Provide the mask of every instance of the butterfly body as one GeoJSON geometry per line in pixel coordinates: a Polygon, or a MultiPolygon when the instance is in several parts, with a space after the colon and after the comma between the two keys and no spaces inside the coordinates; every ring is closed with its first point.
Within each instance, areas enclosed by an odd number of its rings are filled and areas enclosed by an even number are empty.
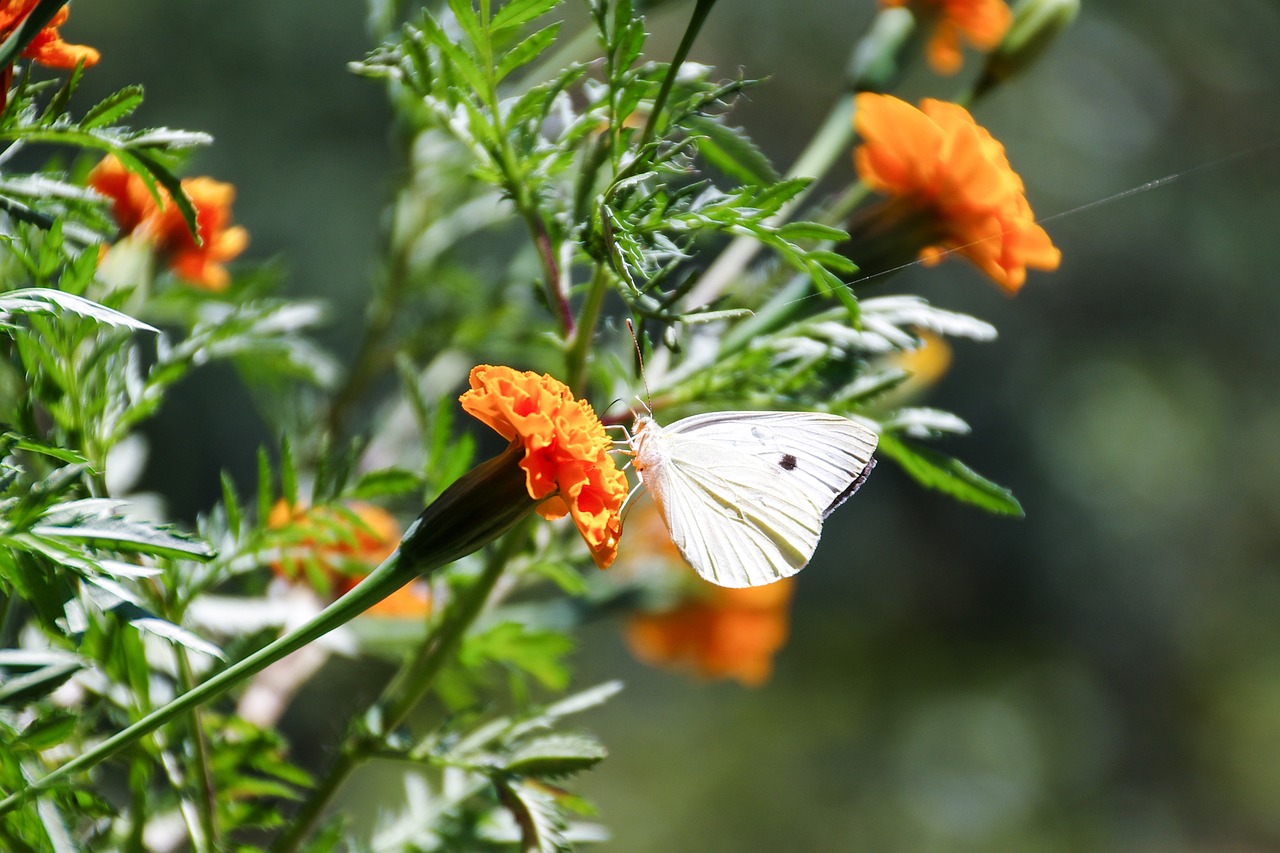
{"type": "Polygon", "coordinates": [[[702,577],[723,587],[761,586],[794,574],[806,565],[816,549],[825,517],[858,488],[872,465],[877,434],[856,421],[834,415],[802,412],[716,412],[685,418],[664,428],[648,417],[638,418],[631,442],[636,471],[653,498],[680,553],[702,577]]]}

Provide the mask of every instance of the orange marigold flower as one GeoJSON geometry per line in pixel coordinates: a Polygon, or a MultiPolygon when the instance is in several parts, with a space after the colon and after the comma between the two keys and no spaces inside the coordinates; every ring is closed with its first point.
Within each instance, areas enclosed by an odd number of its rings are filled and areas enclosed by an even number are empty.
{"type": "MultiPolygon", "coordinates": [[[[58,28],[65,23],[70,11],[64,7],[57,12],[49,22],[24,49],[21,55],[47,67],[71,69],[81,62],[87,67],[99,62],[100,53],[92,47],[68,44],[62,41],[58,28]]],[[[37,5],[38,0],[0,0],[0,42],[8,38],[37,5]]]]}
{"type": "Polygon", "coordinates": [[[757,686],[765,682],[771,673],[773,657],[785,642],[788,633],[789,603],[793,590],[793,578],[785,578],[769,585],[735,589],[706,584],[705,596],[687,602],[670,611],[638,614],[629,620],[626,631],[628,645],[639,659],[652,664],[687,668],[707,678],[733,678],[748,686],[757,686]]]}
{"type": "Polygon", "coordinates": [[[853,153],[858,174],[872,189],[888,195],[927,222],[930,238],[919,254],[930,265],[952,250],[966,256],[1004,290],[1014,294],[1024,282],[1027,268],[1056,270],[1062,257],[1043,228],[1036,223],[1019,175],[1012,170],[1002,147],[962,106],[931,99],[923,100],[919,109],[893,96],[865,93],[856,97],[855,126],[862,142],[853,153]]]}
{"type": "Polygon", "coordinates": [[[242,227],[230,225],[231,215],[230,208],[235,195],[234,186],[204,177],[184,179],[181,185],[195,208],[199,243],[191,234],[178,208],[162,190],[162,202],[157,203],[142,178],[126,169],[116,157],[108,156],[89,173],[88,185],[111,201],[113,215],[123,235],[136,235],[150,244],[167,259],[167,263],[175,274],[194,285],[213,291],[224,291],[231,280],[224,264],[241,254],[249,242],[248,232],[242,227]]]}
{"type": "Polygon", "coordinates": [[[1013,20],[1012,11],[1003,0],[881,0],[881,5],[888,7],[912,6],[921,18],[933,23],[934,29],[927,48],[927,57],[932,68],[940,74],[950,75],[960,70],[963,58],[961,44],[962,38],[979,50],[990,51],[1002,41],[1013,20]]]}
{"type": "Polygon", "coordinates": [[[211,290],[222,291],[229,285],[230,278],[224,264],[241,254],[248,244],[248,231],[241,226],[230,226],[230,208],[235,196],[235,188],[230,184],[216,181],[206,177],[183,179],[182,186],[195,208],[199,244],[191,234],[176,205],[168,204],[160,210],[157,226],[157,243],[169,252],[169,265],[176,275],[211,290]]]}
{"type": "Polygon", "coordinates": [[[538,512],[548,519],[571,515],[599,567],[606,568],[616,556],[621,527],[619,512],[628,490],[626,478],[611,458],[612,444],[593,408],[584,400],[575,400],[569,388],[553,377],[501,366],[479,365],[470,372],[471,389],[460,396],[461,407],[507,439],[522,444],[525,455],[518,465],[524,470],[529,497],[539,502],[538,512]]]}

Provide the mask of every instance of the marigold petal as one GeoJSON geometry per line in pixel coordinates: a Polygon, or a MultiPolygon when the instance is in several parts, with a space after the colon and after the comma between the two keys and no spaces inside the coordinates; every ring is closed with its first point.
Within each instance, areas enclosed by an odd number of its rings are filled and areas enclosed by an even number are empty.
{"type": "Polygon", "coordinates": [[[863,140],[875,140],[875,144],[864,144],[855,151],[859,176],[877,191],[902,194],[909,189],[926,186],[932,181],[943,140],[941,130],[920,111],[900,99],[868,93],[861,93],[855,97],[855,130],[863,140]]]}
{"type": "Polygon", "coordinates": [[[608,567],[616,554],[621,526],[619,512],[627,491],[627,482],[610,455],[612,445],[592,407],[584,401],[575,399],[567,386],[548,375],[516,371],[510,367],[481,365],[471,371],[469,382],[471,388],[460,397],[462,408],[507,439],[520,442],[526,454],[519,464],[525,472],[529,497],[540,502],[538,512],[549,519],[570,515],[599,567],[608,567]]]}
{"type": "Polygon", "coordinates": [[[933,234],[942,236],[941,244],[919,246],[920,259],[931,266],[951,251],[965,256],[1007,292],[1015,292],[1025,280],[1026,268],[1055,269],[1061,256],[1030,210],[1021,177],[1011,168],[1002,145],[961,106],[926,98],[919,110],[891,96],[866,93],[858,95],[856,120],[862,143],[855,151],[855,163],[863,180],[874,189],[901,200],[934,221],[933,234]]]}
{"type": "Polygon", "coordinates": [[[926,49],[927,58],[931,66],[937,73],[947,75],[956,73],[963,65],[962,41],[966,41],[979,50],[988,51],[994,48],[1001,42],[1012,23],[1012,11],[1004,0],[881,0],[881,5],[886,7],[913,6],[922,21],[933,21],[934,29],[926,49]]]}
{"type": "Polygon", "coordinates": [[[789,578],[766,586],[741,589],[713,588],[700,597],[667,612],[637,614],[629,620],[626,631],[628,645],[639,659],[656,665],[682,667],[708,678],[733,678],[751,687],[765,682],[771,673],[773,657],[786,641],[788,629],[788,608],[793,589],[793,580],[789,578]]]}
{"type": "MultiPolygon", "coordinates": [[[[70,11],[64,6],[22,51],[22,55],[44,66],[62,69],[70,69],[82,62],[87,67],[97,63],[100,58],[100,52],[89,46],[68,44],[62,40],[57,28],[66,22],[70,11]]],[[[11,31],[35,6],[35,2],[24,3],[27,8],[11,26],[0,30],[0,34],[7,38],[11,31]]]]}

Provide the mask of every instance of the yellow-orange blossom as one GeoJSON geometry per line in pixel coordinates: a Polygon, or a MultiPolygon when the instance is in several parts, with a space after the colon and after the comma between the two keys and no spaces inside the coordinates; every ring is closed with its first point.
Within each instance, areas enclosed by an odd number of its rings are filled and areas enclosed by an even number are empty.
{"type": "MultiPolygon", "coordinates": [[[[68,44],[62,40],[58,29],[68,18],[69,10],[63,6],[22,51],[22,55],[44,66],[71,70],[80,62],[89,67],[99,61],[100,55],[96,49],[87,46],[68,44]]],[[[0,0],[0,41],[7,39],[38,4],[38,0],[0,0]]]]}
{"type": "Polygon", "coordinates": [[[224,263],[238,256],[248,244],[249,234],[243,227],[232,226],[230,208],[235,196],[235,188],[229,184],[202,177],[183,179],[182,186],[195,208],[199,242],[192,236],[178,208],[164,192],[158,204],[141,177],[129,171],[114,156],[107,156],[89,174],[88,185],[111,201],[114,216],[122,235],[137,235],[165,256],[168,264],[177,276],[203,289],[221,291],[227,288],[231,280],[224,263]]]}
{"type": "Polygon", "coordinates": [[[927,47],[927,57],[932,68],[940,74],[953,74],[961,69],[963,57],[961,46],[961,38],[981,50],[990,51],[1000,43],[1012,22],[1012,12],[1004,0],[881,0],[881,5],[889,7],[913,6],[925,17],[933,21],[934,30],[927,47]]]}
{"type": "Polygon", "coordinates": [[[620,510],[628,489],[626,478],[609,455],[613,446],[595,412],[586,401],[575,399],[567,386],[552,377],[501,366],[481,365],[472,369],[469,379],[472,388],[459,397],[463,409],[509,440],[521,442],[525,454],[519,465],[525,471],[528,495],[538,503],[537,511],[547,519],[571,515],[599,567],[606,568],[616,556],[621,529],[620,510]]]}
{"type": "Polygon", "coordinates": [[[887,194],[927,219],[939,242],[922,247],[919,253],[926,263],[936,263],[950,250],[967,257],[1005,290],[1013,294],[1024,284],[1027,268],[1056,270],[1062,256],[1042,227],[1037,224],[1025,196],[1023,181],[1010,165],[1001,146],[962,106],[932,99],[923,100],[919,109],[893,96],[865,93],[856,96],[855,128],[862,141],[853,155],[860,178],[877,192],[887,194]]]}

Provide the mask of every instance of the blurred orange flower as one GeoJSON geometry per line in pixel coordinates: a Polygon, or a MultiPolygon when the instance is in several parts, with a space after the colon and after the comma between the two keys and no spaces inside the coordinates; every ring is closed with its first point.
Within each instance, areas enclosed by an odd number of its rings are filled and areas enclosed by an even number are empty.
{"type": "Polygon", "coordinates": [[[686,668],[708,678],[733,678],[748,686],[762,685],[771,674],[773,657],[785,642],[788,634],[789,606],[794,584],[794,578],[785,578],[769,585],[734,589],[705,584],[705,593],[666,612],[636,614],[626,626],[627,643],[636,657],[650,664],[686,668]]]}
{"type": "MultiPolygon", "coordinates": [[[[21,55],[47,67],[71,69],[81,62],[87,67],[99,62],[100,53],[92,47],[68,44],[62,40],[58,28],[65,23],[69,15],[69,10],[63,6],[49,22],[24,49],[21,55]]],[[[0,0],[0,42],[8,38],[34,9],[39,0],[0,0]]]]}
{"type": "MultiPolygon", "coordinates": [[[[297,507],[281,499],[272,507],[267,520],[267,528],[275,530],[292,529],[287,550],[295,553],[272,565],[273,571],[285,577],[298,577],[309,559],[320,568],[331,589],[325,590],[334,598],[340,597],[361,581],[369,571],[388,558],[400,543],[401,531],[395,519],[382,508],[362,502],[351,502],[342,510],[331,507],[297,507]]],[[[415,617],[424,615],[430,608],[430,598],[425,584],[416,581],[401,588],[369,609],[366,613],[387,617],[415,617]]]]}
{"type": "MultiPolygon", "coordinates": [[[[862,141],[853,154],[860,178],[873,189],[892,197],[891,204],[905,207],[907,213],[925,224],[920,256],[927,264],[937,263],[947,252],[963,254],[1006,291],[1013,294],[1023,285],[1028,267],[1050,271],[1058,267],[1062,255],[1035,220],[1019,175],[1012,170],[1002,147],[962,106],[931,99],[923,100],[919,109],[893,96],[865,93],[856,96],[855,127],[862,141]]],[[[904,218],[901,210],[889,220],[904,218]]]]}
{"type": "Polygon", "coordinates": [[[142,178],[126,169],[116,157],[108,156],[91,171],[88,180],[89,186],[112,202],[113,215],[123,235],[136,235],[165,256],[172,271],[181,278],[199,287],[217,292],[227,289],[231,279],[224,264],[241,254],[249,242],[248,232],[242,227],[231,225],[231,207],[235,194],[234,186],[204,177],[184,179],[181,186],[195,207],[199,242],[192,236],[178,208],[162,189],[162,203],[157,203],[142,178]]]}
{"type": "Polygon", "coordinates": [[[519,465],[525,471],[528,494],[538,503],[538,513],[550,519],[571,515],[599,567],[605,568],[615,559],[621,528],[619,512],[628,490],[626,477],[616,466],[610,454],[612,444],[593,408],[584,400],[575,400],[569,388],[553,377],[501,366],[479,365],[470,372],[471,389],[460,396],[462,408],[507,439],[522,444],[525,454],[519,465]]]}
{"type": "Polygon", "coordinates": [[[961,43],[962,38],[980,50],[990,51],[1000,43],[1012,23],[1012,12],[1004,0],[881,0],[881,5],[887,7],[911,6],[924,21],[932,22],[934,29],[927,48],[927,57],[932,68],[940,74],[950,75],[960,70],[963,58],[961,43]]]}

